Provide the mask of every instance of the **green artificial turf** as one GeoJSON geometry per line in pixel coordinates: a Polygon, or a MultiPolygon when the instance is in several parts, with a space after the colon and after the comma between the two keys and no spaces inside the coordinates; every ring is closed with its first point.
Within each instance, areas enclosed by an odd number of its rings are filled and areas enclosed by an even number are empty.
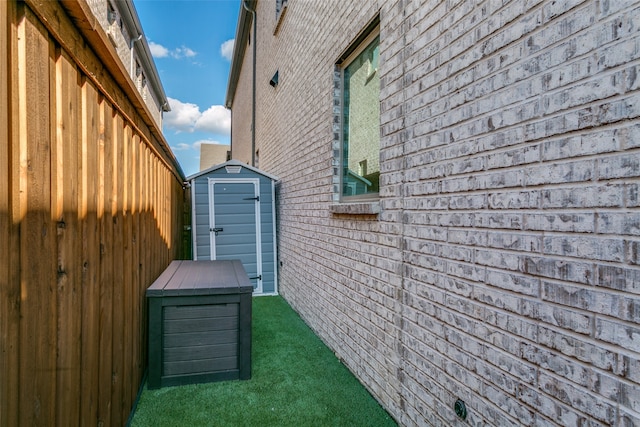
{"type": "Polygon", "coordinates": [[[132,421],[132,426],[311,426],[396,426],[394,421],[350,372],[321,341],[281,297],[261,297],[253,299],[252,340],[252,379],[243,381],[230,381],[164,388],[156,390],[143,390],[132,421]]]}

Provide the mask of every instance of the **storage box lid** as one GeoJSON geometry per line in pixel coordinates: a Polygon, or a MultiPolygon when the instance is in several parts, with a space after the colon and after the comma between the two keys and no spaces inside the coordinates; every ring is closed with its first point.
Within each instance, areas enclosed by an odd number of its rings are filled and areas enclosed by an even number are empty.
{"type": "Polygon", "coordinates": [[[208,295],[242,293],[253,293],[253,287],[240,260],[193,261],[181,260],[171,262],[167,268],[146,291],[146,297],[208,295]]]}

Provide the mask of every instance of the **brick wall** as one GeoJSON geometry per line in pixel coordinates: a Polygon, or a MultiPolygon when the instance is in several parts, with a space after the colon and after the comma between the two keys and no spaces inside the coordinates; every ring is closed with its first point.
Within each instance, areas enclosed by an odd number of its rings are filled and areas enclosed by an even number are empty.
{"type": "MultiPolygon", "coordinates": [[[[236,96],[241,102],[234,103],[231,111],[232,119],[232,129],[231,158],[251,165],[252,155],[251,157],[252,107],[252,45],[247,45],[244,60],[240,71],[239,84],[236,91],[236,96]]],[[[251,43],[253,43],[253,33],[251,36],[251,43]]]]}
{"type": "MultiPolygon", "coordinates": [[[[640,425],[640,214],[638,196],[640,169],[640,32],[640,1],[403,1],[331,2],[291,2],[275,34],[274,2],[258,1],[258,109],[256,125],[261,168],[280,177],[278,221],[281,293],[402,425],[464,425],[453,412],[458,397],[466,403],[471,425],[640,425]],[[334,66],[339,57],[379,10],[380,15],[381,147],[380,215],[334,214],[334,66]],[[277,69],[281,82],[275,90],[267,83],[277,69]]],[[[235,104],[249,103],[251,98],[239,97],[235,104]]]]}

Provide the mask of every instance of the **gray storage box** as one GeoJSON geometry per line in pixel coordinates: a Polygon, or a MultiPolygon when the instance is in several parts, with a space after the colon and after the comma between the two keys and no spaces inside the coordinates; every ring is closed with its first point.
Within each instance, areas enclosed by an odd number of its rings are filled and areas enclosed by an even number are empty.
{"type": "Polygon", "coordinates": [[[146,290],[149,306],[149,367],[148,388],[152,389],[167,386],[234,379],[249,379],[251,375],[251,349],[252,285],[239,259],[220,261],[173,261],[151,286],[146,290]]]}

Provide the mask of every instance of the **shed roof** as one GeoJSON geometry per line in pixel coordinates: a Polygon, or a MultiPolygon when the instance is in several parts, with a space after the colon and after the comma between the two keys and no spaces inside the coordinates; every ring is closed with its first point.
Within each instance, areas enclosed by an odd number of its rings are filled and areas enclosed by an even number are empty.
{"type": "Polygon", "coordinates": [[[280,179],[276,176],[268,173],[238,160],[233,159],[224,163],[216,165],[192,175],[186,178],[187,181],[191,181],[199,177],[220,169],[225,168],[228,166],[239,166],[247,169],[270,179],[274,181],[278,181],[280,179]]]}

